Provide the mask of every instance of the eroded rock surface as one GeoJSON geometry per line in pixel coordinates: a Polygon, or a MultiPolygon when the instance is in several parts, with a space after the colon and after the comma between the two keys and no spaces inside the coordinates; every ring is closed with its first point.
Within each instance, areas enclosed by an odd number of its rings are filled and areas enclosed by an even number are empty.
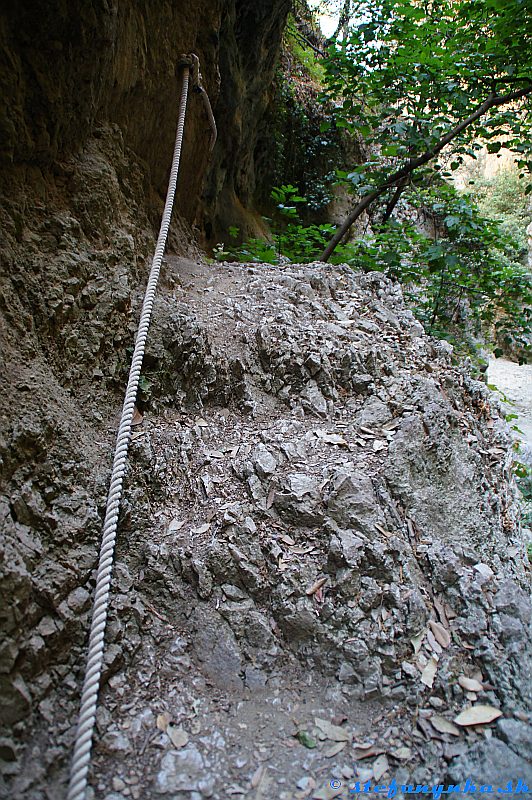
{"type": "MultiPolygon", "coordinates": [[[[512,765],[523,779],[529,770],[530,606],[510,468],[510,438],[493,394],[451,363],[449,346],[427,338],[404,305],[399,288],[378,274],[359,275],[341,266],[200,265],[169,258],[157,303],[145,363],[144,421],[133,433],[127,493],[123,511],[106,660],[106,683],[98,714],[94,784],[101,797],[228,797],[324,798],[331,777],[342,778],[345,796],[350,781],[382,773],[405,783],[455,778],[462,769],[482,771],[487,752],[512,753],[512,765]],[[493,726],[446,733],[441,724],[475,702],[498,707],[504,716],[493,726]],[[356,760],[365,739],[375,743],[374,759],[356,760]],[[189,742],[172,745],[171,726],[185,728],[189,742]],[[332,722],[345,733],[340,749],[333,731],[315,720],[332,722]],[[459,683],[464,677],[479,682],[473,694],[459,683]]],[[[62,790],[75,719],[95,553],[79,533],[78,559],[48,560],[52,534],[78,526],[96,542],[105,480],[97,503],[81,493],[60,494],[42,433],[23,432],[19,443],[43,461],[39,478],[28,468],[13,474],[4,512],[8,533],[3,584],[15,600],[6,624],[10,636],[2,653],[6,711],[12,730],[3,747],[11,797],[39,798],[62,790]],[[21,613],[35,621],[25,637],[16,637],[21,613]]],[[[94,449],[94,459],[110,458],[111,440],[94,449]]],[[[78,470],[65,465],[65,485],[78,470]]]]}
{"type": "MultiPolygon", "coordinates": [[[[331,777],[342,779],[346,797],[350,781],[382,773],[404,783],[454,779],[464,769],[483,772],[487,752],[512,753],[512,767],[523,779],[529,769],[527,749],[515,743],[528,737],[530,607],[510,469],[510,439],[493,394],[451,363],[449,346],[427,338],[404,305],[399,288],[378,274],[360,275],[340,266],[201,265],[169,258],[157,303],[145,363],[144,422],[134,430],[127,490],[123,510],[95,753],[94,784],[101,797],[213,797],[274,795],[284,799],[325,796],[331,777]],[[501,709],[503,717],[492,726],[448,733],[440,727],[469,705],[481,703],[501,709]],[[332,722],[344,731],[343,748],[328,737],[316,720],[332,722]],[[172,746],[171,726],[185,729],[188,743],[172,746]],[[375,757],[358,760],[365,740],[375,743],[375,757]],[[478,682],[472,694],[459,683],[464,677],[478,682]]],[[[11,797],[61,796],[76,714],[105,479],[96,462],[111,459],[112,434],[91,448],[91,429],[79,421],[79,441],[93,459],[83,470],[97,496],[82,491],[80,465],[66,461],[59,436],[21,424],[16,440],[20,453],[2,509],[6,532],[2,585],[14,601],[5,608],[4,630],[8,635],[1,653],[6,734],[1,748],[11,797]]],[[[45,413],[48,427],[62,423],[45,413]]]]}

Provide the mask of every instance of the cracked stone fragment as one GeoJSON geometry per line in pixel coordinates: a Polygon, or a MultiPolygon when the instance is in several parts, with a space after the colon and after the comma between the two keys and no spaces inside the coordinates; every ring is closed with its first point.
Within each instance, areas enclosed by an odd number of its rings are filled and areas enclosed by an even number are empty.
{"type": "Polygon", "coordinates": [[[263,444],[259,444],[255,449],[252,456],[252,460],[254,468],[259,477],[263,479],[267,478],[275,472],[277,468],[277,461],[271,451],[263,444]]]}
{"type": "Polygon", "coordinates": [[[194,743],[189,743],[187,747],[178,751],[173,750],[165,754],[161,761],[160,768],[155,778],[154,789],[157,794],[162,795],[169,794],[173,795],[177,792],[199,792],[207,796],[211,795],[214,789],[215,781],[213,777],[208,775],[204,758],[194,743]]]}
{"type": "Polygon", "coordinates": [[[306,413],[319,418],[325,419],[328,415],[327,401],[325,399],[322,393],[315,382],[311,381],[301,393],[301,404],[306,413]]]}
{"type": "Polygon", "coordinates": [[[212,683],[221,688],[239,690],[243,687],[240,675],[242,664],[239,646],[229,626],[215,610],[206,606],[197,606],[192,616],[192,623],[194,627],[193,642],[194,652],[201,663],[203,671],[212,683]]]}
{"type": "Polygon", "coordinates": [[[371,538],[375,537],[375,524],[385,525],[385,520],[374,491],[370,477],[362,472],[339,470],[333,475],[332,486],[327,502],[328,515],[343,528],[361,532],[371,538]]]}
{"type": "Polygon", "coordinates": [[[313,477],[303,473],[294,473],[286,477],[285,485],[275,493],[274,504],[280,516],[293,524],[300,526],[317,526],[323,522],[324,516],[320,495],[317,482],[313,477]]]}

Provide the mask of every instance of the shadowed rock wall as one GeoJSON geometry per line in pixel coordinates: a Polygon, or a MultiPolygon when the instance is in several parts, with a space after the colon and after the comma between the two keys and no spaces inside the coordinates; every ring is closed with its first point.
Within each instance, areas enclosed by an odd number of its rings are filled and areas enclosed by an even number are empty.
{"type": "Polygon", "coordinates": [[[126,145],[144,167],[150,183],[160,195],[165,191],[175,130],[179,85],[174,72],[179,53],[196,52],[200,57],[202,73],[220,129],[218,144],[208,167],[208,130],[202,104],[192,96],[189,103],[186,143],[177,208],[190,224],[196,220],[211,233],[218,219],[225,220],[236,209],[251,205],[255,185],[254,162],[264,113],[272,93],[271,86],[281,35],[289,5],[285,0],[204,0],[198,3],[160,2],[123,3],[91,2],[67,3],[35,1],[22,4],[13,1],[0,21],[0,86],[6,102],[0,118],[1,156],[5,164],[47,166],[79,150],[101,122],[118,124],[126,145]],[[202,187],[206,174],[209,189],[201,203],[202,187]]]}
{"type": "MultiPolygon", "coordinates": [[[[179,253],[197,254],[192,228],[196,227],[199,240],[213,233],[218,219],[231,214],[230,203],[239,210],[252,194],[255,144],[267,98],[287,7],[281,0],[204,0],[188,4],[167,0],[32,0],[3,3],[0,15],[0,211],[0,595],[5,599],[0,608],[0,689],[3,721],[8,725],[0,756],[13,773],[21,770],[22,740],[35,744],[31,727],[50,713],[49,699],[59,684],[79,680],[78,665],[70,672],[73,648],[84,646],[91,587],[119,409],[142,296],[161,212],[174,141],[180,84],[174,72],[180,53],[197,52],[221,134],[210,161],[209,131],[202,102],[191,92],[171,244],[179,253]]],[[[34,766],[22,796],[33,797],[29,785],[41,775],[52,781],[58,754],[45,749],[31,759],[34,766]]],[[[161,291],[171,288],[163,270],[161,291]]],[[[70,745],[68,732],[62,746],[70,745]]]]}

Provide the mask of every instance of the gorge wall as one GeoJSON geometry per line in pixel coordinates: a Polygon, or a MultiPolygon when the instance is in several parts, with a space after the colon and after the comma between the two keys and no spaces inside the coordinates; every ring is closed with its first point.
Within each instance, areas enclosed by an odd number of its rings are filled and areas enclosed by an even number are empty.
{"type": "MultiPolygon", "coordinates": [[[[252,232],[259,224],[251,206],[255,183],[255,153],[264,134],[263,113],[271,95],[272,78],[289,3],[284,0],[206,0],[188,5],[172,2],[38,1],[25,3],[7,2],[0,12],[0,89],[4,101],[0,115],[0,227],[0,379],[2,402],[0,413],[0,582],[3,596],[11,600],[1,608],[0,694],[9,735],[25,737],[41,703],[69,672],[67,656],[76,640],[83,641],[86,620],[74,618],[87,607],[86,583],[94,566],[108,466],[114,435],[113,430],[134,333],[138,307],[160,218],[175,134],[180,85],[175,66],[181,53],[197,52],[220,132],[215,152],[209,158],[209,131],[202,103],[191,92],[171,243],[176,252],[196,254],[195,241],[208,241],[229,218],[252,232]]],[[[1,755],[8,765],[18,764],[18,743],[9,737],[3,742],[1,755]]]]}

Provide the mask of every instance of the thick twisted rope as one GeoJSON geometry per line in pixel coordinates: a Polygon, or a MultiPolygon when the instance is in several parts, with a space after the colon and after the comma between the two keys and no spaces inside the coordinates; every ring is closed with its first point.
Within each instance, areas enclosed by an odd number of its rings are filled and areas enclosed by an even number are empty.
{"type": "Polygon", "coordinates": [[[108,609],[119,509],[135,404],[146,342],[162,260],[167,240],[176,188],[183,136],[190,70],[189,66],[185,64],[183,70],[183,79],[174,152],[167,194],[160,229],[144,299],[141,314],[118,433],[101,544],[85,677],[82,694],[79,719],[71,768],[67,800],[82,800],[86,797],[87,781],[104,651],[104,638],[108,609]]]}

